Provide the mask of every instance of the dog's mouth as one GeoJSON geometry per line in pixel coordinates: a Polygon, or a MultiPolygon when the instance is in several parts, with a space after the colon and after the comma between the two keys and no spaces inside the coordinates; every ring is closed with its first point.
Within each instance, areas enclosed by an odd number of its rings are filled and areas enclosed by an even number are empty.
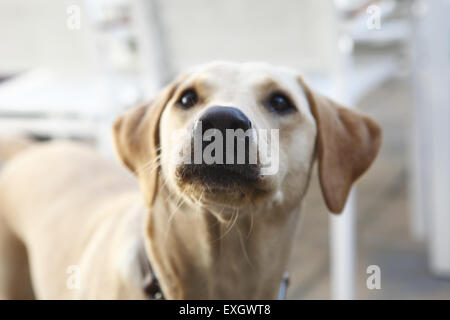
{"type": "Polygon", "coordinates": [[[216,203],[233,206],[240,206],[249,201],[253,201],[269,193],[269,192],[264,186],[264,179],[260,175],[260,170],[258,165],[247,164],[237,165],[215,164],[208,165],[204,164],[185,164],[177,166],[176,175],[178,185],[187,196],[196,202],[200,201],[204,203],[216,203]]]}
{"type": "Polygon", "coordinates": [[[225,189],[239,186],[244,187],[251,186],[257,183],[260,178],[258,165],[246,164],[239,165],[215,164],[186,164],[178,167],[177,170],[177,178],[185,182],[201,184],[211,188],[216,188],[225,189]]]}

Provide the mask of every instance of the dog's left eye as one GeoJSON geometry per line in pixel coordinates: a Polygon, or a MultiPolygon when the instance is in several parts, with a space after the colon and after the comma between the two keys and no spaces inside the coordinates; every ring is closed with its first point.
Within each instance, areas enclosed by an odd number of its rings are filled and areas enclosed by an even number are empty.
{"type": "Polygon", "coordinates": [[[270,111],[275,112],[279,114],[283,114],[294,111],[297,109],[295,107],[286,96],[280,93],[275,93],[269,98],[268,102],[268,106],[270,111]]]}
{"type": "Polygon", "coordinates": [[[178,101],[178,104],[184,108],[187,109],[193,107],[198,101],[198,97],[195,91],[191,89],[189,89],[183,93],[178,101]]]}

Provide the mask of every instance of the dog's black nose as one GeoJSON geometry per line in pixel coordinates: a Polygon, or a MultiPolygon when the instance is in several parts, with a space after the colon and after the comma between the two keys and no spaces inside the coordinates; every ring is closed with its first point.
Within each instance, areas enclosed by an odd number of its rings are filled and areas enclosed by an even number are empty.
{"type": "Polygon", "coordinates": [[[236,108],[233,107],[217,106],[212,107],[200,117],[198,121],[201,121],[202,125],[202,134],[206,132],[209,129],[217,129],[223,134],[224,138],[226,134],[226,129],[230,129],[235,130],[242,129],[244,132],[251,129],[251,122],[243,112],[236,108]]]}
{"type": "Polygon", "coordinates": [[[204,183],[209,183],[210,185],[231,186],[237,183],[244,184],[251,184],[258,180],[259,170],[257,163],[257,156],[256,145],[253,141],[254,137],[252,131],[252,126],[251,122],[245,114],[237,108],[222,106],[212,106],[196,121],[193,128],[191,161],[192,165],[186,165],[182,167],[180,176],[187,178],[198,179],[204,183]],[[215,133],[206,132],[211,129],[215,129],[215,133]]]}

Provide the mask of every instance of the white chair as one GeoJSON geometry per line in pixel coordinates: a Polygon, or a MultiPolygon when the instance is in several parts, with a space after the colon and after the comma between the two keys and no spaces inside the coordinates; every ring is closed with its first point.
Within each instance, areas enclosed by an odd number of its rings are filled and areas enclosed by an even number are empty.
{"type": "Polygon", "coordinates": [[[0,84],[0,131],[53,138],[70,138],[88,140],[96,144],[101,151],[111,155],[110,131],[111,123],[116,115],[127,106],[133,105],[140,99],[139,94],[140,84],[137,70],[142,69],[133,63],[135,59],[133,50],[129,50],[130,26],[127,19],[120,20],[115,14],[121,14],[124,3],[114,2],[73,0],[69,2],[46,0],[36,0],[31,5],[28,1],[18,0],[5,0],[0,3],[0,34],[4,48],[0,52],[0,73],[18,74],[13,78],[0,84]],[[68,23],[75,13],[80,19],[79,28],[71,29],[68,23]]]}

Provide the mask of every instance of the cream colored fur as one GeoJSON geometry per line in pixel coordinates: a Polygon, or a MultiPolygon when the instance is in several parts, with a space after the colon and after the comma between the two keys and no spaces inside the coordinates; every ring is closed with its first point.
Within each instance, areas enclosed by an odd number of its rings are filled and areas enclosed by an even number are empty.
{"type": "Polygon", "coordinates": [[[129,111],[116,122],[114,135],[120,159],[134,173],[134,177],[122,168],[101,157],[90,147],[70,142],[53,142],[33,145],[10,160],[0,171],[0,298],[79,299],[145,299],[141,254],[146,253],[159,277],[165,296],[171,299],[275,299],[293,244],[293,238],[316,153],[316,145],[319,144],[319,158],[334,167],[320,180],[331,211],[340,211],[350,185],[370,166],[380,145],[380,130],[373,121],[357,113],[346,111],[336,118],[330,108],[341,111],[337,105],[323,106],[293,71],[258,63],[213,63],[190,70],[167,87],[150,105],[129,111]],[[234,106],[246,114],[257,129],[280,129],[280,164],[277,174],[265,177],[258,186],[264,193],[254,190],[230,190],[219,193],[208,192],[207,188],[176,180],[174,155],[189,140],[187,135],[173,139],[173,133],[190,129],[196,119],[212,105],[234,106]],[[285,91],[295,104],[298,112],[281,117],[267,111],[262,102],[273,89],[285,91]],[[204,98],[193,110],[179,110],[176,103],[183,89],[194,87],[204,98]],[[327,140],[340,136],[338,148],[328,147],[327,140]],[[73,269],[79,271],[79,282],[74,281],[73,269]],[[351,150],[358,150],[358,156],[351,158],[351,150]],[[333,192],[333,186],[344,189],[333,192]],[[324,149],[332,151],[323,155],[324,149]],[[244,198],[237,197],[244,192],[244,198]]]}

